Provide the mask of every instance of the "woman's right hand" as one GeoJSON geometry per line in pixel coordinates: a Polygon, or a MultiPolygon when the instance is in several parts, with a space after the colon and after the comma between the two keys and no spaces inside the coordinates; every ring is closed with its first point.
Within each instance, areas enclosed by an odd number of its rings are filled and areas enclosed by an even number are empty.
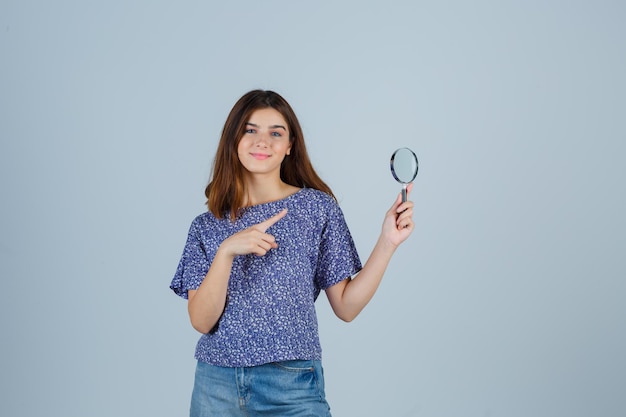
{"type": "Polygon", "coordinates": [[[233,259],[238,255],[254,254],[258,256],[263,256],[270,250],[278,247],[274,237],[266,233],[267,229],[285,216],[288,210],[284,209],[269,219],[236,233],[223,241],[209,269],[205,278],[197,290],[188,290],[188,309],[191,322],[193,327],[200,332],[205,334],[214,329],[224,311],[229,277],[230,276],[233,259]]]}
{"type": "Polygon", "coordinates": [[[284,217],[287,213],[287,209],[283,209],[281,212],[264,221],[234,234],[222,242],[219,251],[221,251],[226,255],[233,257],[240,255],[254,254],[258,256],[263,256],[270,250],[279,247],[274,237],[266,232],[268,228],[284,217]]]}

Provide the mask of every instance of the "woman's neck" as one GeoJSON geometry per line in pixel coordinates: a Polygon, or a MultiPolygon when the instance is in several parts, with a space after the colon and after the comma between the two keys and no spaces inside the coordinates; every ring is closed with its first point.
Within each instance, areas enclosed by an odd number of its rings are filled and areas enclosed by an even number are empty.
{"type": "Polygon", "coordinates": [[[282,199],[294,193],[300,189],[286,183],[281,180],[275,181],[262,181],[258,179],[250,178],[246,179],[244,206],[252,206],[282,199]]]}

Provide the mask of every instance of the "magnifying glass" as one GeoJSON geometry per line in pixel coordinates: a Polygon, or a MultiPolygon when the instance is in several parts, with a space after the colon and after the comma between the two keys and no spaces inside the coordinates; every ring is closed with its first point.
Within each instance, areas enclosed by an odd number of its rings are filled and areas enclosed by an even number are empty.
{"type": "Polygon", "coordinates": [[[407,198],[407,185],[414,181],[418,172],[418,160],[416,155],[411,149],[404,147],[396,150],[391,157],[390,164],[391,172],[396,181],[403,185],[402,192],[402,202],[406,202],[407,198]]]}

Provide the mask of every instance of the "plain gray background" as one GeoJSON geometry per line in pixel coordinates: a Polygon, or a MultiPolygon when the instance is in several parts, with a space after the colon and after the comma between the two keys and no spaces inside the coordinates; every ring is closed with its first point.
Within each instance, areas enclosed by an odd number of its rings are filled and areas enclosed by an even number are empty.
{"type": "Polygon", "coordinates": [[[193,379],[196,334],[188,323],[186,304],[168,289],[193,217],[205,210],[203,193],[218,138],[228,111],[239,97],[252,88],[274,89],[288,99],[300,117],[314,165],[335,191],[364,261],[376,241],[383,215],[399,191],[387,168],[392,151],[410,145],[421,160],[414,191],[416,231],[398,251],[375,298],[354,323],[346,324],[333,316],[323,294],[318,301],[329,400],[335,416],[528,417],[626,416],[626,291],[625,234],[626,6],[621,1],[359,1],[329,2],[270,1],[222,2],[198,1],[5,1],[0,2],[0,162],[2,202],[0,228],[1,296],[0,415],[73,417],[186,416],[193,379]]]}

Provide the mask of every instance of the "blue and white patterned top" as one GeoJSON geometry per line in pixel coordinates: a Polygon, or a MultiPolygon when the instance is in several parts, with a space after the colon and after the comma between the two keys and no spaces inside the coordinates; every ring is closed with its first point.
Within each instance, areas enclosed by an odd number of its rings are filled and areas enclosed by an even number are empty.
{"type": "Polygon", "coordinates": [[[221,242],[233,234],[269,218],[285,208],[289,209],[286,215],[266,231],[277,239],[278,249],[272,249],[264,256],[248,255],[236,257],[233,263],[228,289],[225,309],[216,330],[202,336],[197,345],[195,356],[198,360],[219,366],[234,367],[252,366],[278,361],[298,359],[309,360],[321,360],[321,349],[314,303],[321,291],[357,273],[362,266],[342,212],[334,199],[325,193],[314,189],[305,188],[284,199],[246,208],[233,224],[228,218],[218,220],[209,212],[200,215],[192,222],[183,254],[170,287],[179,296],[187,299],[187,290],[198,288],[205,276],[221,242]]]}

